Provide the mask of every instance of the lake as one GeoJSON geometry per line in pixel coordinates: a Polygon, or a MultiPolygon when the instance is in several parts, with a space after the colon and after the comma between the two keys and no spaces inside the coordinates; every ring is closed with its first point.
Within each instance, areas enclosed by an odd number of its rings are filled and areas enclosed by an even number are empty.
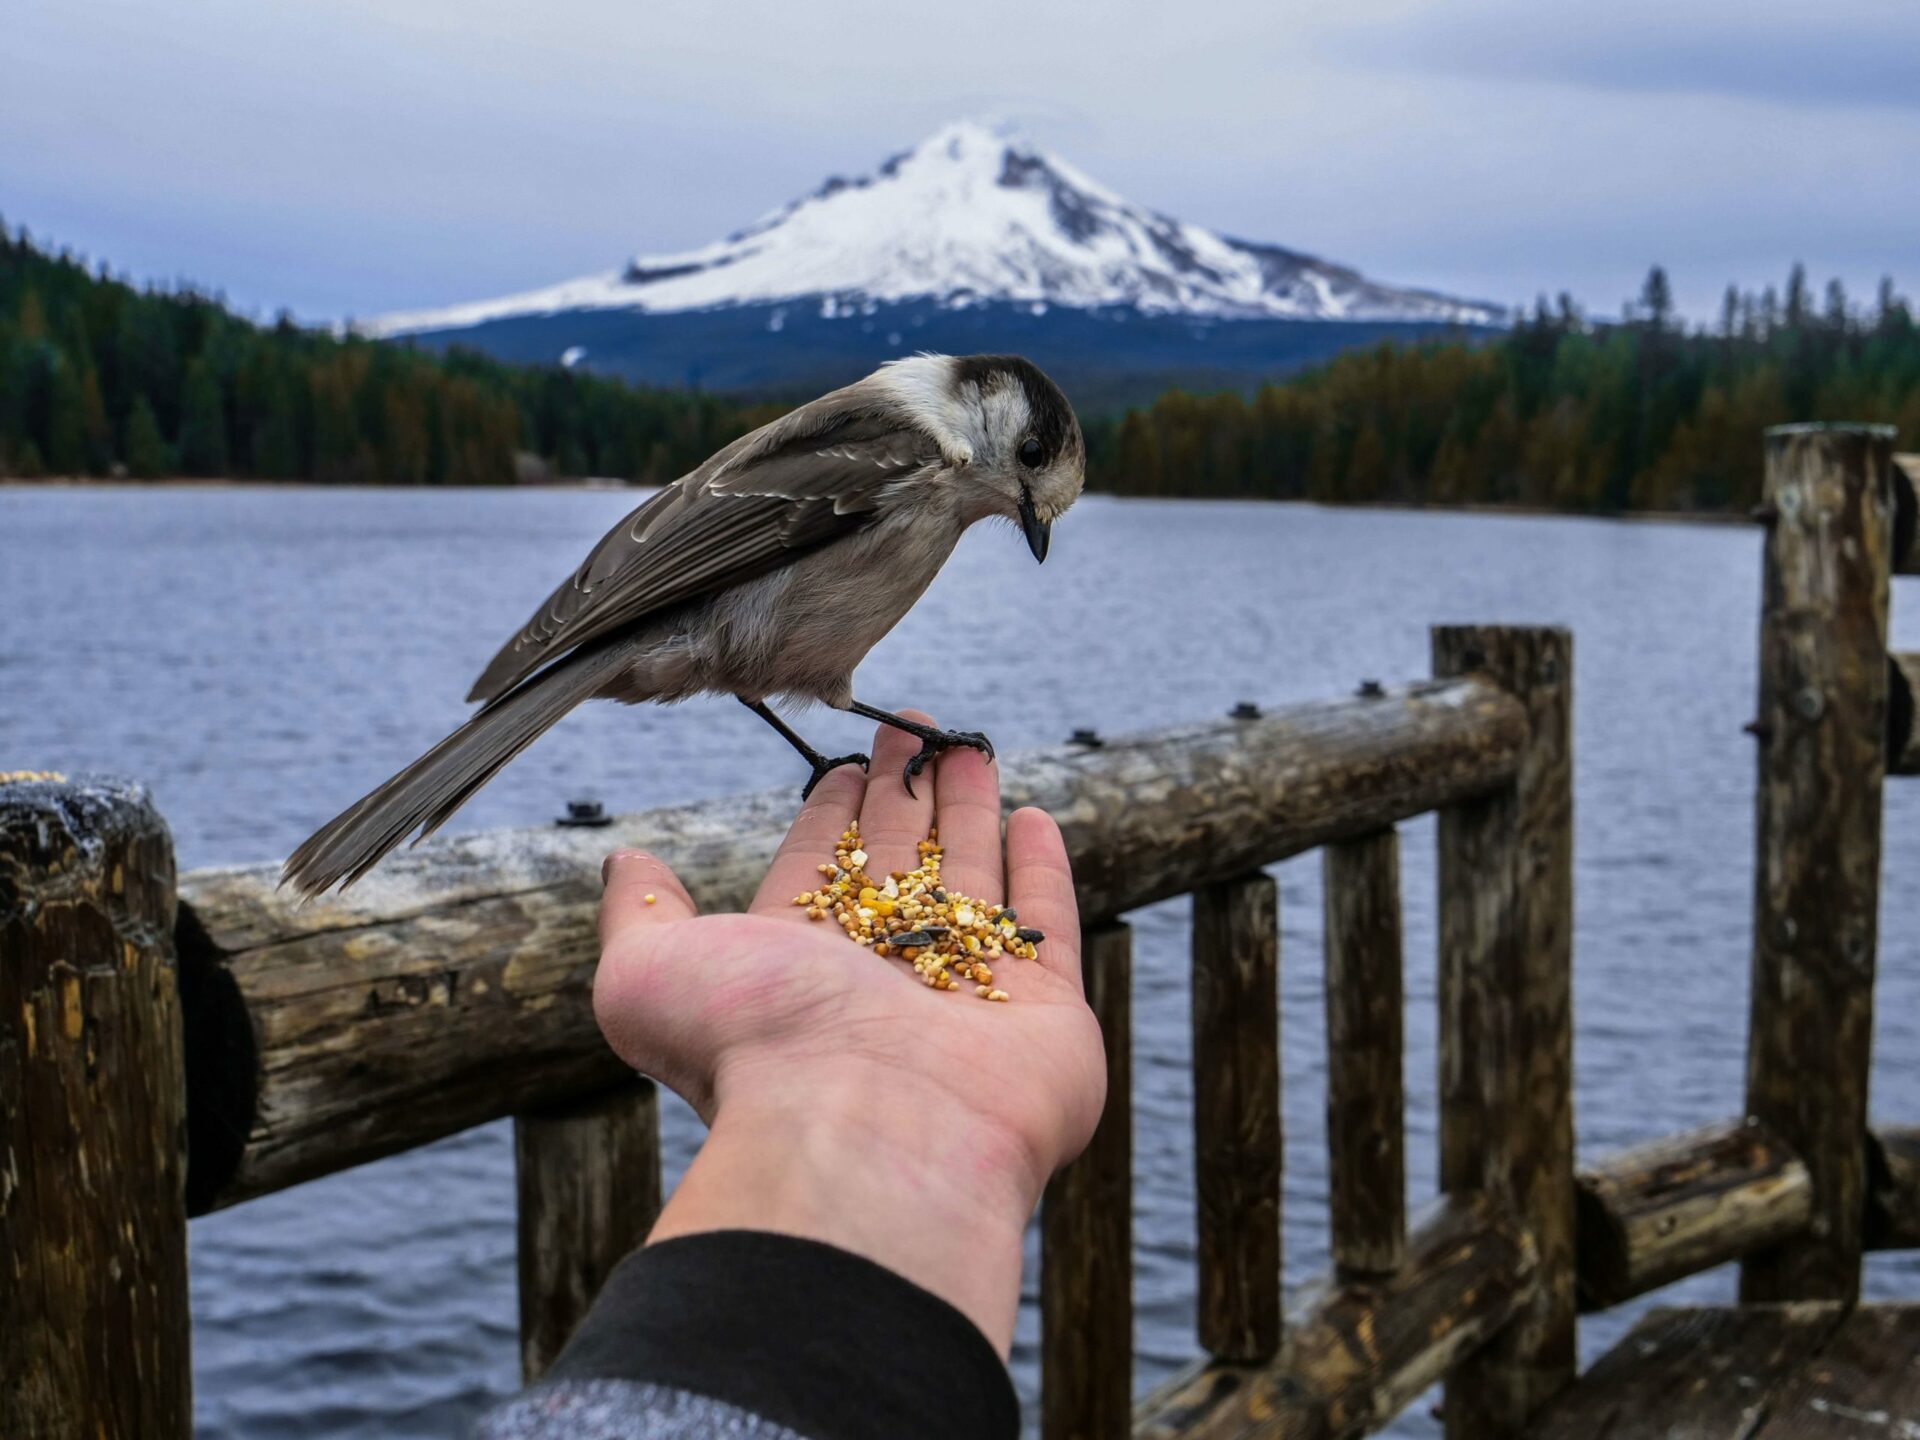
{"type": "MultiPolygon", "coordinates": [[[[1011,529],[981,527],[859,675],[863,699],[991,733],[1003,752],[1060,741],[1081,725],[1113,733],[1224,713],[1238,700],[1284,703],[1425,675],[1431,622],[1555,622],[1573,628],[1576,660],[1576,1116],[1582,1155],[1738,1113],[1742,1098],[1755,758],[1741,727],[1754,707],[1761,540],[1748,528],[1092,498],[1059,523],[1049,564],[1037,569],[1011,529]]],[[[635,497],[607,491],[449,492],[291,489],[0,489],[0,767],[119,771],[147,782],[172,826],[182,867],[280,858],[313,828],[457,724],[472,675],[635,497]]],[[[192,1223],[196,1428],[205,1437],[446,1436],[518,1382],[510,1130],[499,1124],[192,1223]]],[[[1174,901],[1135,916],[1137,1384],[1144,1389],[1195,1355],[1186,905],[1174,901]]],[[[804,779],[784,744],[730,699],[663,710],[594,706],[572,716],[477,797],[450,828],[542,823],[582,796],[628,811],[804,779]]],[[[1302,1283],[1324,1263],[1326,1238],[1318,857],[1276,866],[1282,894],[1287,1277],[1302,1283]]],[[[1434,836],[1430,820],[1404,826],[1409,1164],[1414,1203],[1432,1193],[1434,1168],[1434,836]]],[[[1877,1117],[1920,1119],[1920,887],[1885,894],[1873,1082],[1877,1117]]],[[[1920,874],[1920,788],[1888,788],[1886,873],[1920,874]]],[[[1033,1424],[1037,1305],[1033,1238],[1013,1366],[1033,1424]]],[[[1920,1296],[1920,1256],[1870,1258],[1869,1294],[1920,1296]]],[[[669,1182],[697,1144],[700,1126],[676,1102],[664,1108],[669,1182]]],[[[828,754],[864,746],[862,725],[815,713],[801,727],[828,754]]],[[[1895,640],[1920,646],[1920,580],[1895,584],[1895,640]]],[[[1731,1299],[1730,1269],[1662,1292],[1693,1302],[1731,1299]]],[[[1583,1322],[1587,1357],[1618,1336],[1634,1310],[1583,1322]]],[[[1438,1434],[1419,1406],[1391,1434],[1438,1434]]]]}

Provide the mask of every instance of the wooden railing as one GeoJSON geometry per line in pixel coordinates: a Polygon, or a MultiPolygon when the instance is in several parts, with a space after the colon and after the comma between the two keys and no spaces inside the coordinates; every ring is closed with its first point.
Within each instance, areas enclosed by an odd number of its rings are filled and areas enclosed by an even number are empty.
{"type": "MultiPolygon", "coordinates": [[[[1768,579],[1760,721],[1763,795],[1757,911],[1787,943],[1757,938],[1749,1119],[1655,1142],[1576,1175],[1571,1115],[1571,640],[1562,630],[1466,627],[1434,631],[1434,679],[1341,700],[1015,757],[1003,769],[1006,803],[1047,807],[1063,824],[1085,923],[1088,999],[1103,1023],[1111,1097],[1090,1149],[1052,1182],[1042,1210],[1042,1431],[1047,1438],[1360,1435],[1444,1377],[1446,1429],[1456,1440],[1510,1437],[1573,1375],[1576,1309],[1605,1307],[1709,1266],[1748,1256],[1750,1292],[1799,1298],[1844,1293],[1864,1247],[1920,1245],[1920,1131],[1865,1128],[1865,1044],[1835,1043],[1870,1021],[1880,772],[1914,744],[1889,700],[1909,659],[1885,655],[1886,574],[1907,565],[1885,436],[1843,428],[1770,441],[1768,579]],[[1200,1363],[1140,1402],[1132,1398],[1130,910],[1191,893],[1200,1363]],[[1323,847],[1332,1271],[1285,1308],[1282,1296],[1279,939],[1274,886],[1262,866],[1323,847]],[[1441,1189],[1408,1224],[1404,1158],[1398,820],[1438,811],[1441,1189]],[[1810,756],[1830,783],[1802,784],[1810,756]]],[[[276,891],[273,865],[175,874],[166,828],[137,784],[81,780],[0,785],[0,1433],[183,1436],[190,1430],[186,1219],[510,1115],[516,1119],[523,1369],[531,1378],[549,1363],[614,1262],[642,1239],[659,1204],[658,1120],[652,1087],[621,1068],[599,1040],[590,1005],[599,858],[613,846],[644,846],[674,865],[704,909],[743,906],[791,816],[789,791],[630,816],[603,830],[512,830],[439,841],[393,859],[351,892],[300,909],[276,891]]]]}

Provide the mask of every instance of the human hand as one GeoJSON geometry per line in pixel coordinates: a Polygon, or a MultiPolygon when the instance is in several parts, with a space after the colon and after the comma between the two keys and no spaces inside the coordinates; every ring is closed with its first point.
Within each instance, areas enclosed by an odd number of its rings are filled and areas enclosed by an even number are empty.
{"type": "Polygon", "coordinates": [[[617,852],[608,860],[594,1005],[604,1033],[622,1059],[673,1088],[711,1125],[712,1134],[663,1213],[651,1239],[725,1228],[769,1229],[824,1240],[885,1264],[956,1304],[1005,1352],[1017,1303],[1020,1233],[1050,1174],[1084,1148],[1104,1104],[1105,1076],[1099,1029],[1082,996],[1078,919],[1065,849],[1051,817],[1032,809],[1009,816],[1002,845],[997,770],[974,750],[947,751],[909,797],[897,776],[914,740],[886,726],[876,736],[870,777],[845,766],[824,777],[791,829],[747,914],[701,916],[665,864],[640,852],[617,852]],[[997,957],[994,984],[1012,996],[1006,1005],[927,988],[903,960],[882,960],[852,945],[834,924],[809,921],[792,897],[820,885],[819,867],[856,816],[872,873],[915,868],[917,843],[937,824],[947,887],[990,904],[1008,903],[1045,936],[1035,961],[997,957]]]}

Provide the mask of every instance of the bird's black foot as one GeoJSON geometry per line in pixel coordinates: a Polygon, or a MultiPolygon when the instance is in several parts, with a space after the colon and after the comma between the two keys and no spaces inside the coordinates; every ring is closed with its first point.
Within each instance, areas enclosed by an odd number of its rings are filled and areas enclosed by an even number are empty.
{"type": "Polygon", "coordinates": [[[982,732],[948,731],[855,701],[847,707],[854,713],[913,735],[922,742],[920,750],[908,760],[903,768],[903,782],[908,795],[914,795],[913,778],[923,772],[927,763],[946,749],[962,746],[979,750],[990,762],[996,758],[992,741],[982,732]]]}
{"type": "Polygon", "coordinates": [[[807,757],[812,768],[812,772],[802,791],[801,798],[803,802],[808,798],[822,778],[832,770],[844,765],[857,764],[864,770],[870,765],[869,756],[863,753],[855,753],[829,758],[811,752],[807,757]]]}
{"type": "Polygon", "coordinates": [[[920,750],[907,760],[903,768],[903,783],[909,795],[914,795],[913,779],[923,772],[926,765],[946,749],[961,746],[979,750],[990,762],[996,757],[991,740],[981,732],[943,731],[929,727],[923,727],[916,732],[922,741],[920,750]]]}

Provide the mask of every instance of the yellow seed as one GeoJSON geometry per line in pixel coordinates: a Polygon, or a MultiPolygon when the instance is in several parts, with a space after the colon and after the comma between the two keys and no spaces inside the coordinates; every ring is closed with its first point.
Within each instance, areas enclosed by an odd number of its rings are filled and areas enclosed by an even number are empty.
{"type": "Polygon", "coordinates": [[[1007,992],[996,989],[989,991],[987,996],[988,1000],[998,1002],[1006,1002],[1010,998],[1007,992]]]}
{"type": "Polygon", "coordinates": [[[657,897],[655,894],[649,893],[644,896],[644,903],[651,905],[656,903],[657,897]]]}
{"type": "Polygon", "coordinates": [[[975,991],[976,995],[983,999],[989,997],[989,987],[984,984],[976,985],[975,991]]]}
{"type": "Polygon", "coordinates": [[[897,909],[895,902],[880,897],[872,902],[873,909],[882,917],[891,917],[897,909]]]}

